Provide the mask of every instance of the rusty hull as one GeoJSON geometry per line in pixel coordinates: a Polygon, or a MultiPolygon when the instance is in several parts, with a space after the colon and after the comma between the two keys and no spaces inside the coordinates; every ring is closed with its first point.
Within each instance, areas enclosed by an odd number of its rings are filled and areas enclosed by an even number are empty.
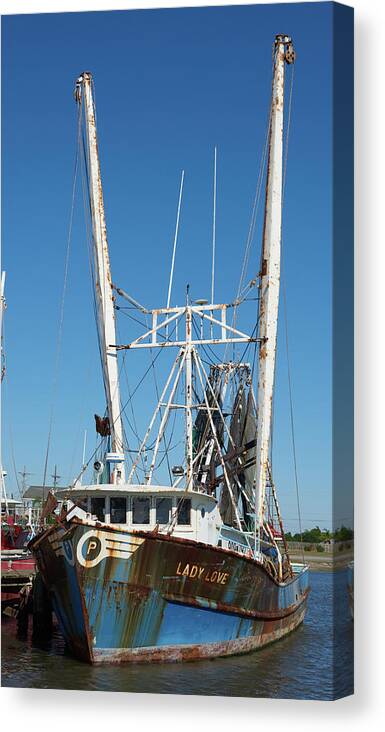
{"type": "Polygon", "coordinates": [[[233,551],[184,539],[148,532],[122,530],[108,525],[73,520],[63,526],[49,529],[31,543],[39,569],[50,592],[55,612],[69,649],[76,657],[91,663],[133,661],[171,661],[190,660],[249,652],[280,638],[295,629],[304,619],[308,590],[308,575],[306,569],[285,583],[278,584],[260,563],[233,551]]]}

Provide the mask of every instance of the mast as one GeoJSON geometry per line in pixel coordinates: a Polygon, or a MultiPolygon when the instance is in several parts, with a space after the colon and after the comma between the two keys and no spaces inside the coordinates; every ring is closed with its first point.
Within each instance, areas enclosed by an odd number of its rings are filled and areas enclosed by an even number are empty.
{"type": "Polygon", "coordinates": [[[114,301],[110,268],[102,186],[98,149],[94,102],[92,92],[92,74],[85,72],[77,79],[75,97],[78,104],[84,103],[85,130],[87,142],[90,208],[91,208],[95,281],[95,291],[99,339],[111,437],[111,452],[106,455],[106,461],[114,465],[110,481],[115,484],[124,482],[123,426],[121,416],[117,355],[116,346],[116,337],[114,301]]]}
{"type": "Polygon", "coordinates": [[[285,63],[293,63],[296,58],[290,36],[280,34],[275,37],[274,50],[274,66],[269,137],[269,151],[266,190],[266,197],[260,281],[259,322],[259,335],[260,339],[258,382],[257,417],[256,487],[255,494],[256,528],[256,542],[259,548],[260,531],[264,520],[264,505],[268,472],[268,458],[271,430],[273,390],[274,386],[280,278],[282,199],[284,87],[284,79],[285,63]]]}
{"type": "Polygon", "coordinates": [[[186,311],[186,337],[185,380],[186,402],[186,486],[187,490],[191,490],[193,486],[192,482],[193,476],[193,442],[192,397],[192,348],[191,344],[192,336],[192,314],[191,309],[187,304],[186,311]]]}

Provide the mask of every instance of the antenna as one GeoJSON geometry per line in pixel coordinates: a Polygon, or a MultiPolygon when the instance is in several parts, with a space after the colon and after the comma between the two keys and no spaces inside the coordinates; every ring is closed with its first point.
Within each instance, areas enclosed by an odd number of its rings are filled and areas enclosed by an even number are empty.
{"type": "Polygon", "coordinates": [[[184,178],[184,170],[182,170],[179,194],[179,199],[178,203],[176,224],[175,231],[173,249],[171,268],[169,282],[168,294],[167,299],[167,308],[169,308],[171,295],[172,286],[174,269],[175,258],[177,241],[178,235],[181,204],[183,190],[184,178]]]}
{"type": "Polygon", "coordinates": [[[86,467],[85,460],[86,449],[87,437],[87,430],[85,430],[84,433],[83,447],[82,460],[82,471],[80,475],[80,485],[82,482],[82,477],[85,470],[87,466],[86,467]]]}
{"type": "Polygon", "coordinates": [[[29,477],[33,475],[33,473],[30,473],[26,471],[26,467],[24,464],[23,471],[19,471],[19,475],[21,476],[22,480],[22,486],[23,496],[27,488],[27,480],[26,482],[27,477],[29,477]]]}
{"type": "Polygon", "coordinates": [[[214,171],[213,194],[213,215],[212,238],[212,266],[211,289],[211,303],[214,303],[214,289],[215,267],[215,260],[216,238],[216,208],[217,168],[217,148],[215,145],[214,150],[214,171]]]}
{"type": "Polygon", "coordinates": [[[54,474],[52,474],[53,482],[53,487],[56,488],[60,480],[61,476],[57,474],[57,465],[55,464],[54,474]]]}

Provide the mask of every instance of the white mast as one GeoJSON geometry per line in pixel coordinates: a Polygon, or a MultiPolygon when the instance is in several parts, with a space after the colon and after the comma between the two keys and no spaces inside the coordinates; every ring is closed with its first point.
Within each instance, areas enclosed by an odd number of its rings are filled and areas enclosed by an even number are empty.
{"type": "Polygon", "coordinates": [[[186,306],[186,340],[185,379],[186,401],[186,461],[187,465],[186,472],[186,486],[189,491],[193,488],[193,442],[192,397],[192,347],[191,343],[192,339],[192,313],[191,308],[186,306]]]}
{"type": "Polygon", "coordinates": [[[215,261],[216,239],[216,209],[217,187],[217,148],[215,145],[214,152],[214,169],[213,192],[213,212],[212,235],[212,262],[211,285],[211,303],[214,303],[215,270],[215,261]]]}
{"type": "Polygon", "coordinates": [[[121,415],[117,355],[116,348],[111,344],[116,344],[114,301],[108,249],[103,197],[98,150],[94,103],[92,93],[92,75],[85,71],[76,82],[75,98],[80,105],[83,99],[85,114],[85,123],[88,153],[89,192],[91,209],[92,223],[95,282],[99,337],[100,341],[103,372],[111,436],[111,453],[107,454],[106,460],[114,465],[111,477],[112,484],[125,482],[123,444],[123,429],[121,415]]]}
{"type": "Polygon", "coordinates": [[[256,511],[256,529],[259,537],[264,518],[264,509],[268,464],[268,457],[271,429],[273,389],[274,384],[280,278],[282,195],[283,122],[284,102],[284,74],[285,62],[293,63],[295,59],[291,38],[281,34],[276,36],[274,48],[274,71],[272,91],[268,167],[266,189],[266,200],[260,281],[259,322],[259,335],[260,339],[258,383],[256,473],[255,507],[256,511]]]}

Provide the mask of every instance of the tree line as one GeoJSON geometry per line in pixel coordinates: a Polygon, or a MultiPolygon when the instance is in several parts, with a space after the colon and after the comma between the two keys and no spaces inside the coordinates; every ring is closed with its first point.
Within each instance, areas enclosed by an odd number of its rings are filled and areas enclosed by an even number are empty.
{"type": "Polygon", "coordinates": [[[353,539],[354,533],[352,529],[343,525],[333,532],[326,529],[321,530],[319,526],[307,530],[302,532],[302,536],[298,533],[293,534],[290,532],[285,532],[286,540],[290,542],[300,542],[318,544],[328,540],[341,541],[348,541],[353,539]]]}

